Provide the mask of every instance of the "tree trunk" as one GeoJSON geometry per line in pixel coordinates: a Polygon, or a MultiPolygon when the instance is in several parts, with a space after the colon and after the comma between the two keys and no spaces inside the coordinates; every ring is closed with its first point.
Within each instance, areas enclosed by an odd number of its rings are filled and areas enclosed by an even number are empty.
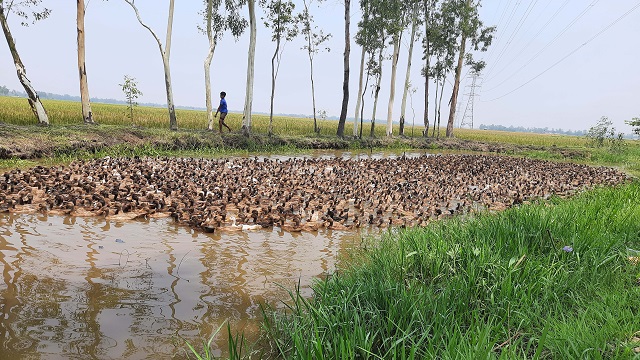
{"type": "Polygon", "coordinates": [[[274,98],[275,94],[276,76],[275,62],[279,51],[280,45],[280,41],[281,37],[278,34],[276,42],[276,47],[273,56],[271,60],[271,81],[272,79],[271,87],[270,110],[270,114],[268,131],[268,135],[271,136],[273,133],[273,120],[274,98]]]}
{"type": "MultiPolygon", "coordinates": [[[[362,92],[361,97],[362,105],[360,109],[360,123],[359,138],[362,139],[363,125],[364,111],[365,103],[364,99],[366,92],[362,92]]],[[[366,79],[364,87],[366,89],[368,86],[369,79],[370,77],[370,72],[368,68],[367,70],[366,79]]]]}
{"type": "Polygon", "coordinates": [[[173,99],[171,79],[169,62],[169,58],[167,56],[163,56],[163,63],[165,75],[165,83],[167,99],[167,104],[169,113],[170,123],[170,130],[174,130],[174,131],[178,129],[174,103],[173,99]]]}
{"type": "Polygon", "coordinates": [[[406,73],[404,87],[403,95],[401,105],[400,125],[399,134],[400,136],[404,136],[405,118],[406,106],[407,98],[410,86],[410,74],[412,62],[412,56],[416,34],[417,28],[417,7],[416,5],[412,18],[412,26],[408,56],[406,73]]]}
{"type": "Polygon", "coordinates": [[[26,70],[20,58],[16,48],[14,40],[9,29],[3,7],[0,4],[0,25],[3,31],[11,54],[14,62],[19,80],[23,86],[28,98],[31,109],[38,120],[38,125],[49,125],[49,122],[47,114],[40,100],[38,95],[26,75],[26,70]]]}
{"type": "Polygon", "coordinates": [[[84,0],[77,0],[77,30],[78,62],[80,86],[80,91],[82,110],[83,122],[86,124],[94,124],[91,108],[86,70],[85,53],[85,29],[84,25],[85,11],[85,5],[84,0]]]}
{"type": "Polygon", "coordinates": [[[172,27],[174,11],[174,4],[175,0],[170,0],[170,5],[169,10],[167,30],[165,53],[163,57],[163,62],[165,73],[165,81],[167,96],[167,104],[169,113],[170,123],[170,129],[174,131],[178,129],[174,103],[173,98],[171,81],[170,68],[169,64],[171,43],[172,27]]]}
{"type": "Polygon", "coordinates": [[[251,114],[253,93],[254,73],[255,50],[256,44],[256,28],[255,5],[255,0],[248,0],[248,4],[250,21],[250,41],[248,54],[247,77],[245,101],[242,124],[242,132],[246,137],[250,136],[251,130],[251,114]]]}
{"type": "Polygon", "coordinates": [[[358,122],[360,118],[361,112],[360,108],[363,106],[362,96],[363,94],[363,80],[365,61],[365,50],[362,46],[362,51],[360,63],[359,81],[358,94],[356,103],[355,116],[353,131],[353,136],[358,136],[358,122]]]}
{"type": "Polygon", "coordinates": [[[446,136],[449,137],[454,137],[453,130],[455,115],[460,83],[466,44],[466,35],[464,31],[463,31],[459,56],[457,65],[456,69],[454,85],[451,99],[451,103],[449,116],[447,125],[446,136]]]}
{"type": "Polygon", "coordinates": [[[392,58],[391,79],[390,88],[390,92],[388,108],[387,117],[387,125],[386,134],[388,137],[392,136],[393,130],[393,108],[395,97],[395,87],[397,71],[397,66],[399,58],[400,43],[401,39],[401,34],[399,34],[394,36],[394,48],[392,58]]]}
{"type": "Polygon", "coordinates": [[[204,63],[205,98],[207,117],[207,129],[211,131],[213,130],[213,123],[212,102],[211,95],[210,72],[210,66],[215,48],[211,29],[212,15],[212,0],[208,0],[207,3],[206,15],[207,19],[207,35],[209,42],[209,46],[207,54],[204,63]]]}
{"type": "Polygon", "coordinates": [[[375,120],[378,100],[382,76],[382,69],[383,51],[382,47],[379,51],[379,57],[380,71],[379,71],[374,94],[374,100],[371,123],[370,136],[372,139],[375,135],[374,131],[375,129],[375,120]]]}
{"type": "Polygon", "coordinates": [[[441,108],[443,96],[444,88],[446,77],[446,72],[442,79],[442,85],[440,89],[439,102],[437,107],[438,109],[437,119],[438,127],[437,136],[439,139],[440,135],[440,128],[441,112],[441,108]]]}
{"type": "Polygon", "coordinates": [[[316,108],[315,95],[315,91],[313,75],[313,57],[310,53],[309,58],[310,56],[310,79],[311,83],[312,101],[312,105],[314,124],[314,131],[317,135],[318,134],[320,133],[320,129],[318,125],[317,126],[316,108]]]}
{"type": "Polygon", "coordinates": [[[438,99],[439,81],[440,77],[436,77],[436,83],[434,99],[434,119],[432,135],[435,139],[436,133],[436,124],[438,109],[438,99]]]}
{"type": "Polygon", "coordinates": [[[211,31],[212,13],[212,6],[213,0],[207,0],[207,35],[209,42],[209,48],[204,63],[205,91],[205,97],[207,113],[207,126],[208,130],[213,131],[214,129],[214,123],[213,108],[211,92],[210,69],[216,45],[216,41],[211,31]]]}
{"type": "Polygon", "coordinates": [[[172,28],[174,12],[174,6],[175,0],[170,0],[169,6],[169,10],[167,28],[166,38],[165,45],[165,50],[167,59],[170,59],[171,40],[172,36],[172,28]]]}
{"type": "Polygon", "coordinates": [[[428,117],[429,95],[429,78],[430,56],[430,44],[428,35],[429,23],[429,0],[424,0],[425,22],[425,44],[426,48],[425,53],[425,61],[424,74],[425,80],[424,89],[425,87],[424,96],[424,110],[423,121],[425,128],[423,132],[423,137],[428,137],[429,123],[428,117]]]}
{"type": "Polygon", "coordinates": [[[343,92],[343,96],[341,112],[337,133],[337,136],[344,137],[344,131],[348,107],[349,93],[349,78],[350,70],[349,66],[350,50],[350,0],[345,0],[345,35],[344,66],[343,92]]]}

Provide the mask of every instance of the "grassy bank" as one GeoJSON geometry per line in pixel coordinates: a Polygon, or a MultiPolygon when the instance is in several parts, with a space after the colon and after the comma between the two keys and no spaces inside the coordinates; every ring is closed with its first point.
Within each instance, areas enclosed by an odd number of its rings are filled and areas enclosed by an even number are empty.
{"type": "Polygon", "coordinates": [[[459,219],[435,224],[423,229],[413,229],[390,234],[379,241],[363,244],[362,252],[345,262],[336,275],[314,285],[314,297],[309,301],[293,294],[288,313],[270,313],[265,324],[273,346],[282,357],[301,359],[429,359],[553,358],[626,359],[640,356],[633,349],[640,345],[631,340],[640,329],[640,266],[629,261],[627,248],[640,249],[640,184],[636,182],[617,189],[602,189],[585,193],[568,200],[554,199],[549,203],[526,205],[494,215],[488,214],[465,220],[459,219]]]}

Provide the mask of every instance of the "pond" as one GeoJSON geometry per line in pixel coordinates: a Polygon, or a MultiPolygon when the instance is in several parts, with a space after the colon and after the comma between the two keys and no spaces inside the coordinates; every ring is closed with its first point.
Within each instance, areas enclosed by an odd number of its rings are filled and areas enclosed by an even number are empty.
{"type": "MultiPolygon", "coordinates": [[[[57,359],[122,359],[167,358],[184,354],[184,339],[198,345],[228,319],[235,330],[243,331],[250,341],[257,337],[261,304],[265,302],[275,305],[288,297],[286,289],[294,289],[299,281],[303,295],[311,296],[310,282],[333,270],[340,254],[361,243],[358,234],[327,230],[314,233],[289,233],[272,230],[218,234],[208,234],[172,224],[170,219],[146,220],[122,223],[95,218],[78,218],[57,216],[0,214],[0,262],[3,267],[3,283],[0,287],[2,303],[2,320],[0,324],[0,359],[36,358],[57,359]]],[[[226,331],[213,346],[224,348],[226,331]]]]}

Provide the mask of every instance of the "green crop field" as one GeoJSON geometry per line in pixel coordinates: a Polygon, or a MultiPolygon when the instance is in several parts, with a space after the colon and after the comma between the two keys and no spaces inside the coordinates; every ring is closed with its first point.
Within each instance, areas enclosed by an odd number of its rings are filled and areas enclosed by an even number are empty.
{"type": "MultiPolygon", "coordinates": [[[[584,146],[586,142],[585,138],[568,136],[481,130],[455,129],[456,137],[467,140],[546,146],[579,147],[584,146]]],[[[168,115],[166,108],[144,107],[135,107],[133,121],[127,117],[127,107],[123,105],[92,103],[92,111],[97,122],[101,124],[126,126],[131,125],[152,128],[168,128],[168,115]]],[[[76,102],[53,100],[42,100],[52,125],[69,125],[82,123],[81,104],[76,102]]],[[[0,121],[17,125],[35,124],[35,119],[25,98],[0,97],[0,121]]],[[[285,136],[313,136],[313,120],[309,118],[301,118],[274,116],[274,133],[285,136]]],[[[176,109],[179,129],[207,129],[206,111],[176,109]]],[[[269,119],[268,115],[253,114],[252,130],[257,133],[267,133],[269,119]]],[[[321,135],[331,136],[336,134],[338,122],[334,120],[319,120],[321,135]]],[[[235,131],[241,127],[242,113],[230,113],[226,121],[235,131]]],[[[405,136],[421,137],[422,131],[419,121],[412,130],[411,123],[405,126],[405,136]]],[[[385,135],[385,121],[379,118],[376,122],[375,135],[380,137],[385,135]]],[[[353,122],[348,122],[345,131],[346,136],[352,134],[353,122]]],[[[370,123],[364,123],[363,136],[368,136],[370,131],[370,123]]],[[[394,123],[394,134],[398,133],[399,125],[394,123]]],[[[445,129],[444,125],[440,130],[443,137],[445,129]]],[[[214,126],[217,130],[217,121],[214,126]]]]}

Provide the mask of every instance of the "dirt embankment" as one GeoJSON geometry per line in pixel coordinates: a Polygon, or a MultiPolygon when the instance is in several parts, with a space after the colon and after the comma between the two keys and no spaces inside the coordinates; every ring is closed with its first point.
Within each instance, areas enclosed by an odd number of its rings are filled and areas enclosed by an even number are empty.
{"type": "Polygon", "coordinates": [[[93,126],[41,127],[8,125],[0,122],[0,159],[33,159],[64,155],[71,155],[84,152],[93,153],[113,147],[125,147],[130,149],[149,147],[159,150],[179,151],[205,149],[264,151],[275,150],[284,147],[303,149],[391,148],[407,148],[443,150],[457,150],[489,153],[510,154],[532,151],[549,151],[565,158],[582,158],[586,155],[580,151],[551,147],[484,142],[455,139],[411,138],[366,138],[361,140],[350,138],[341,139],[336,137],[295,137],[269,136],[257,134],[247,138],[238,133],[225,134],[221,136],[215,132],[196,130],[184,130],[172,132],[158,129],[93,126]]]}

